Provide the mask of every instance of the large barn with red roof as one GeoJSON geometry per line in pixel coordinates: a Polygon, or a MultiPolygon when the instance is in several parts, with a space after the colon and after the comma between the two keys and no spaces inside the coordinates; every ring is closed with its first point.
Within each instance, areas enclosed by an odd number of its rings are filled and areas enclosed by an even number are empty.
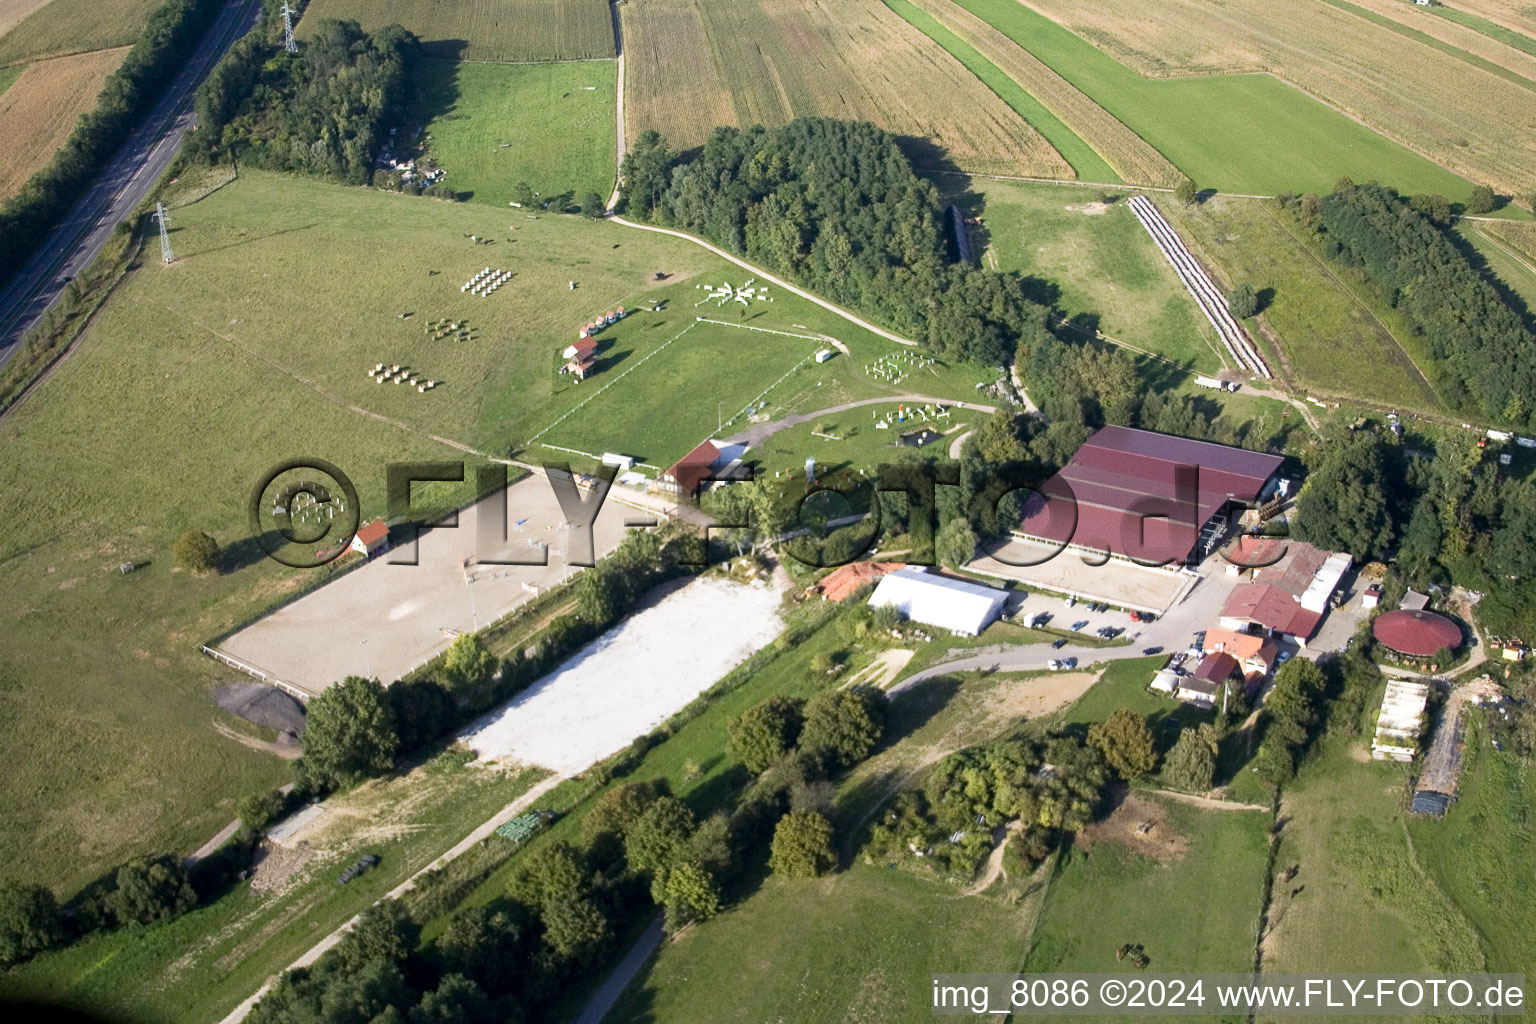
{"type": "Polygon", "coordinates": [[[1260,497],[1282,464],[1282,457],[1219,444],[1113,425],[1098,430],[1027,505],[1017,532],[1021,537],[1160,564],[1204,558],[1214,546],[1225,527],[1229,505],[1251,505],[1260,497]]]}
{"type": "Polygon", "coordinates": [[[1377,617],[1372,624],[1373,637],[1380,643],[1398,653],[1413,657],[1431,657],[1443,649],[1454,651],[1463,644],[1462,628],[1453,620],[1429,611],[1400,609],[1387,612],[1377,617]]]}

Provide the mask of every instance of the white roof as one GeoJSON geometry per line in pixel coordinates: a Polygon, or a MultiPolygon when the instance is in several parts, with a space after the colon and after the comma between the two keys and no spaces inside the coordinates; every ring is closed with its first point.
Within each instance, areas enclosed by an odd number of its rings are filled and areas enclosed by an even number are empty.
{"type": "Polygon", "coordinates": [[[1328,556],[1300,598],[1300,604],[1303,609],[1319,613],[1326,612],[1328,601],[1352,563],[1352,557],[1347,553],[1335,553],[1328,556]]]}
{"type": "Polygon", "coordinates": [[[883,576],[869,601],[872,607],[893,606],[914,621],[968,635],[977,635],[997,617],[1008,596],[1006,592],[983,585],[925,572],[919,567],[907,567],[883,576]]]}
{"type": "Polygon", "coordinates": [[[1168,669],[1162,669],[1157,672],[1150,685],[1153,689],[1169,693],[1173,693],[1178,690],[1181,678],[1178,674],[1168,669]]]}
{"type": "Polygon", "coordinates": [[[1388,682],[1377,723],[1377,734],[1396,738],[1412,739],[1420,733],[1429,693],[1428,685],[1421,683],[1393,679],[1388,682]]]}

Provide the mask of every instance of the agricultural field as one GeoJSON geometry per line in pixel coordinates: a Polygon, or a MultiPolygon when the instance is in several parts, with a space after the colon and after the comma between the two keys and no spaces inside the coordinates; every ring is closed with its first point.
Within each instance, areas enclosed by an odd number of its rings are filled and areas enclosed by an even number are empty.
{"type": "Polygon", "coordinates": [[[630,142],[644,129],[656,129],[679,149],[700,145],[717,124],[780,124],[799,116],[815,115],[872,121],[905,140],[917,166],[932,167],[944,159],[971,171],[1072,178],[1072,168],[1044,138],[957,59],[878,0],[860,0],[828,5],[805,0],[650,0],[623,7],[626,51],[625,122],[630,142]]]}
{"type": "Polygon", "coordinates": [[[47,165],[60,145],[69,137],[80,115],[94,109],[104,80],[119,66],[128,48],[115,48],[44,60],[27,65],[10,87],[0,92],[0,137],[7,139],[7,157],[0,165],[0,200],[14,194],[35,172],[47,165]]]}
{"type": "Polygon", "coordinates": [[[1197,808],[1133,789],[1108,817],[1090,826],[1059,856],[1022,970],[1032,972],[1114,972],[1122,968],[1114,953],[1125,942],[1143,945],[1153,972],[1243,972],[1252,967],[1255,928],[1262,902],[1270,815],[1264,811],[1197,808]],[[1145,822],[1153,825],[1144,835],[1137,828],[1145,822]]]}
{"type": "Polygon", "coordinates": [[[792,881],[770,878],[747,900],[665,946],[648,971],[607,1018],[616,1022],[704,1020],[727,1022],[775,1020],[832,1024],[844,1021],[930,1021],[929,977],[941,971],[1011,972],[1019,968],[1032,921],[1027,911],[990,896],[963,897],[904,872],[859,864],[822,880],[792,881]]]}
{"type": "MultiPolygon", "coordinates": [[[[1505,288],[1513,292],[1523,303],[1528,313],[1536,314],[1536,259],[1504,239],[1493,229],[1482,223],[1464,220],[1458,227],[1457,234],[1475,249],[1485,262],[1487,271],[1505,288]]],[[[1536,236],[1536,225],[1520,225],[1526,230],[1520,234],[1536,236]]]]}
{"type": "Polygon", "coordinates": [[[1510,40],[1536,48],[1536,40],[1525,40],[1514,33],[1502,32],[1495,26],[1487,26],[1510,38],[1496,39],[1473,27],[1439,15],[1435,9],[1391,0],[1324,0],[1341,10],[1388,28],[1400,34],[1524,87],[1536,83],[1536,53],[1519,45],[1511,45],[1510,40]]]}
{"type": "Polygon", "coordinates": [[[0,66],[50,56],[79,53],[128,45],[135,41],[160,0],[42,0],[0,0],[0,66]]]}
{"type": "Polygon", "coordinates": [[[38,9],[46,4],[50,0],[0,0],[0,38],[15,25],[38,9]]]}
{"type": "Polygon", "coordinates": [[[1511,4],[1508,0],[1460,0],[1455,8],[1440,4],[1431,9],[1439,16],[1466,26],[1527,53],[1536,54],[1536,6],[1522,1],[1511,4]]]}
{"type": "Polygon", "coordinates": [[[1511,754],[1493,750],[1484,724],[1476,719],[1470,727],[1458,799],[1441,822],[1426,818],[1412,818],[1408,828],[1419,862],[1477,929],[1490,971],[1527,971],[1536,960],[1536,947],[1523,913],[1528,904],[1513,894],[1523,893],[1536,873],[1532,859],[1536,846],[1530,811],[1536,783],[1536,769],[1511,754]]]}
{"type": "Polygon", "coordinates": [[[1189,208],[1170,201],[1158,205],[1224,289],[1246,280],[1260,293],[1261,305],[1258,334],[1279,374],[1322,394],[1352,396],[1414,409],[1443,411],[1437,393],[1398,340],[1408,334],[1361,283],[1349,281],[1289,230],[1282,214],[1263,202],[1217,197],[1189,208]]]}
{"type": "Polygon", "coordinates": [[[1086,144],[1102,162],[1108,165],[1119,180],[1140,184],[1174,186],[1182,176],[1177,168],[1139,136],[1019,44],[952,0],[916,0],[916,6],[941,22],[1048,109],[1049,121],[1030,119],[1064,155],[1071,159],[1081,178],[1094,179],[1093,169],[1082,166],[1070,146],[1086,144]],[[1059,139],[1049,122],[1058,119],[1067,138],[1059,139]]]}
{"type": "Polygon", "coordinates": [[[430,57],[479,61],[545,61],[615,57],[612,17],[608,0],[436,0],[428,5],[415,0],[310,0],[295,33],[302,39],[318,21],[327,18],[358,21],[366,31],[396,22],[421,38],[424,52],[430,57]]]}
{"type": "Polygon", "coordinates": [[[608,197],[614,178],[616,64],[607,60],[519,65],[422,60],[412,76],[418,92],[411,119],[425,126],[428,150],[437,163],[448,170],[446,183],[475,202],[507,207],[517,183],[524,180],[543,197],[570,193],[576,203],[589,190],[608,197]]]}
{"type": "Polygon", "coordinates": [[[4,94],[15,82],[26,69],[26,65],[17,65],[6,68],[0,68],[0,97],[4,94]]]}
{"type": "Polygon", "coordinates": [[[1230,142],[1258,129],[1296,152],[1291,155],[1256,149],[1237,167],[1276,157],[1279,162],[1266,179],[1288,181],[1248,191],[1316,190],[1322,170],[1390,183],[1406,192],[1434,191],[1460,201],[1470,190],[1387,142],[1388,137],[1463,177],[1521,194],[1536,185],[1536,139],[1530,112],[1536,108],[1536,81],[1523,76],[1531,55],[1503,46],[1495,72],[1484,66],[1487,60],[1446,44],[1435,45],[1406,34],[1395,20],[1386,25],[1332,5],[1301,0],[1237,0],[1217,7],[1197,0],[1154,0],[1134,7],[1077,0],[1032,0],[1032,10],[1005,0],[962,0],[973,11],[986,4],[1031,34],[1026,45],[1145,137],[1199,182],[1231,190],[1218,166],[1197,166],[1173,137],[1180,118],[1206,147],[1207,161],[1218,156],[1217,138],[1230,142]],[[1294,99],[1283,103],[1276,81],[1257,88],[1247,76],[1229,77],[1234,70],[1264,70],[1336,109],[1326,113],[1289,90],[1294,99]],[[1112,60],[1076,63],[1073,55],[1086,41],[1112,60]],[[1206,76],[1182,81],[1145,81],[1133,72],[1156,76],[1206,76]],[[1123,95],[1105,95],[1117,76],[1134,88],[1123,95]],[[1160,117],[1146,119],[1154,95],[1167,101],[1160,117]],[[1226,118],[1241,118],[1251,125],[1248,133],[1235,132],[1226,118]],[[1063,26],[1077,35],[1071,44],[1055,38],[1063,26]],[[1055,32],[1035,30],[1047,18],[1059,23],[1055,32]],[[1375,141],[1350,116],[1383,134],[1375,141]],[[1368,143],[1367,150],[1351,154],[1352,147],[1368,143]]]}
{"type": "MultiPolygon", "coordinates": [[[[1425,874],[1416,856],[1404,807],[1407,765],[1369,760],[1367,738],[1339,737],[1322,742],[1284,794],[1280,813],[1285,820],[1276,861],[1277,868],[1299,867],[1288,889],[1277,882],[1263,942],[1264,971],[1278,973],[1311,969],[1324,962],[1336,971],[1449,972],[1484,970],[1485,960],[1477,934],[1460,909],[1425,874]]],[[[1365,705],[1373,710],[1378,706],[1380,690],[1365,705]]]]}
{"type": "Polygon", "coordinates": [[[884,0],[887,6],[951,54],[1040,133],[1072,167],[1074,177],[1086,180],[1118,183],[1120,179],[1115,171],[1097,152],[1074,133],[1067,125],[988,56],[941,24],[926,10],[908,0],[884,0]]]}
{"type": "Polygon", "coordinates": [[[1157,247],[1122,199],[1106,205],[1099,190],[972,180],[970,205],[982,219],[986,247],[981,256],[984,267],[1016,271],[1052,282],[1061,290],[1053,305],[1088,330],[1097,329],[1135,351],[1155,354],[1188,370],[1204,373],[1223,369],[1226,350],[1157,247]]]}

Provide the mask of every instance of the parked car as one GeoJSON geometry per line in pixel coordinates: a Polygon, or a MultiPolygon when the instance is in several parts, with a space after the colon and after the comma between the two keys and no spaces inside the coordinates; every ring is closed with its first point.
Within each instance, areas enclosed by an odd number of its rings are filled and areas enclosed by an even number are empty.
{"type": "Polygon", "coordinates": [[[1058,649],[1066,645],[1068,641],[1067,638],[1059,638],[1050,645],[1054,649],[1058,649]]]}
{"type": "Polygon", "coordinates": [[[1078,663],[1078,659],[1075,657],[1068,657],[1062,661],[1062,666],[1065,668],[1071,669],[1076,667],[1078,663]]]}
{"type": "Polygon", "coordinates": [[[1142,620],[1141,612],[1133,610],[1130,614],[1130,618],[1132,622],[1141,622],[1142,620]]]}
{"type": "Polygon", "coordinates": [[[1076,602],[1076,597],[1069,595],[1066,599],[1066,606],[1071,607],[1075,606],[1076,602]]]}
{"type": "Polygon", "coordinates": [[[1288,651],[1281,651],[1278,655],[1277,661],[1279,664],[1283,664],[1292,658],[1292,652],[1288,651]]]}
{"type": "Polygon", "coordinates": [[[1146,648],[1142,652],[1143,655],[1150,656],[1159,654],[1163,652],[1164,648],[1160,646],[1154,646],[1146,648]]]}
{"type": "Polygon", "coordinates": [[[1056,659],[1050,659],[1047,663],[1047,667],[1052,670],[1057,670],[1062,667],[1062,663],[1056,659]]]}
{"type": "Polygon", "coordinates": [[[1072,625],[1072,629],[1075,631],[1080,631],[1088,624],[1088,620],[1080,620],[1072,625]]]}

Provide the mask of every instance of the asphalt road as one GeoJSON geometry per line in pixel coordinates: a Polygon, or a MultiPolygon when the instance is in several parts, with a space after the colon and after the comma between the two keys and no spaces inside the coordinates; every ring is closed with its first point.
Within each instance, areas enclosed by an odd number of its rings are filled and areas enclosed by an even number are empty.
{"type": "Polygon", "coordinates": [[[65,285],[98,255],[116,226],[135,209],[170,164],[185,133],[194,126],[193,91],[227,48],[256,24],[261,0],[227,0],[226,5],[155,107],[115,155],[88,192],[0,294],[0,367],[13,356],[22,337],[58,299],[65,285]]]}

